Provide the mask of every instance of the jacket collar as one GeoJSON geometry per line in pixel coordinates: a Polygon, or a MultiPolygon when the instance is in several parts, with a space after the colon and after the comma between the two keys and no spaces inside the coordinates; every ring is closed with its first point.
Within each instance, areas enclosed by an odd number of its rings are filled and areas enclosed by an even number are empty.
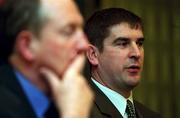
{"type": "Polygon", "coordinates": [[[93,80],[89,80],[90,82],[90,84],[93,90],[94,90],[95,96],[95,104],[98,108],[101,113],[105,115],[110,117],[111,118],[123,118],[121,114],[120,113],[111,102],[101,90],[91,81],[93,80]]]}

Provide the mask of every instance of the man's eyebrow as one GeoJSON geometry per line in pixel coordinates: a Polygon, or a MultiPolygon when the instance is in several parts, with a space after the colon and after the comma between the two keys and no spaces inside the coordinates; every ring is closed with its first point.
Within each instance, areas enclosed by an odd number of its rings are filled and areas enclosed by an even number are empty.
{"type": "Polygon", "coordinates": [[[68,23],[70,24],[65,24],[61,27],[63,28],[70,27],[82,27],[84,25],[82,24],[68,23]]]}
{"type": "Polygon", "coordinates": [[[144,41],[146,39],[142,37],[143,38],[138,38],[138,41],[144,41]]]}
{"type": "Polygon", "coordinates": [[[129,41],[131,39],[123,37],[119,37],[117,38],[113,41],[113,44],[115,44],[119,42],[120,41],[129,41]]]}

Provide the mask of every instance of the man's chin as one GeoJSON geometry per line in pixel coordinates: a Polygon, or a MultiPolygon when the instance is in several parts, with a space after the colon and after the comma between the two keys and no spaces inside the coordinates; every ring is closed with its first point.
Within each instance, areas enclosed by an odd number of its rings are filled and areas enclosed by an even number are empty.
{"type": "Polygon", "coordinates": [[[127,86],[128,90],[130,91],[134,89],[139,83],[140,82],[130,82],[132,83],[128,83],[127,86]]]}
{"type": "Polygon", "coordinates": [[[129,86],[136,87],[140,82],[140,77],[139,76],[137,77],[132,77],[134,78],[130,77],[128,80],[128,82],[129,86]]]}

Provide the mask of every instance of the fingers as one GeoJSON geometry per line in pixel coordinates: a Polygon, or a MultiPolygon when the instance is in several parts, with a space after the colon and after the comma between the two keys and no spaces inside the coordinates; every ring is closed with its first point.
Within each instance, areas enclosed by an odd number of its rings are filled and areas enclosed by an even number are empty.
{"type": "Polygon", "coordinates": [[[82,117],[83,118],[88,118],[91,105],[92,105],[93,97],[93,93],[91,89],[88,85],[86,81],[86,80],[81,73],[82,70],[84,65],[85,60],[85,56],[83,55],[78,55],[77,57],[69,67],[62,78],[59,78],[59,75],[56,74],[51,70],[47,68],[41,68],[41,74],[43,74],[51,89],[51,94],[53,95],[53,99],[63,118],[67,118],[71,117],[76,118],[82,117]],[[86,105],[86,107],[83,106],[86,105]]]}
{"type": "Polygon", "coordinates": [[[59,79],[59,78],[54,72],[47,68],[41,68],[40,70],[41,74],[45,77],[44,78],[48,83],[50,87],[50,89],[53,89],[51,90],[53,93],[53,95],[56,94],[57,89],[60,89],[62,82],[61,84],[61,79],[59,79]]]}
{"type": "Polygon", "coordinates": [[[77,74],[80,74],[84,66],[85,60],[85,55],[81,54],[82,55],[78,55],[76,59],[74,61],[69,67],[65,73],[64,78],[72,76],[72,77],[77,74]]]}
{"type": "Polygon", "coordinates": [[[85,56],[83,55],[78,55],[76,59],[74,61],[69,67],[62,78],[58,77],[60,76],[58,75],[52,70],[48,68],[43,67],[40,69],[40,73],[44,76],[45,82],[46,80],[49,86],[51,90],[52,88],[51,92],[57,91],[57,87],[58,88],[60,89],[62,85],[63,86],[65,84],[67,84],[67,81],[72,82],[74,78],[78,79],[77,81],[79,80],[79,76],[81,76],[81,74],[80,74],[84,65],[85,60],[85,56]]]}

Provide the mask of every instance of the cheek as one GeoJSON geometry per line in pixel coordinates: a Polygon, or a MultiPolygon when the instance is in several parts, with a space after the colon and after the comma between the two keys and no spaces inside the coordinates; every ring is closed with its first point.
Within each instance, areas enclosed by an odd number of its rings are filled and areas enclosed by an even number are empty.
{"type": "Polygon", "coordinates": [[[65,50],[65,46],[63,44],[56,42],[48,42],[42,47],[44,47],[43,52],[48,55],[46,56],[47,58],[49,54],[50,55],[52,55],[49,57],[54,57],[62,55],[65,55],[63,54],[65,50]]]}
{"type": "Polygon", "coordinates": [[[120,55],[121,54],[116,52],[110,51],[112,52],[107,53],[102,56],[104,58],[99,59],[102,60],[101,65],[107,66],[106,67],[107,69],[113,71],[113,70],[116,71],[120,71],[121,70],[124,63],[124,57],[120,55]]]}
{"type": "Polygon", "coordinates": [[[71,53],[69,53],[73,51],[73,47],[69,45],[67,44],[69,43],[56,42],[52,40],[53,41],[43,42],[40,48],[40,50],[38,54],[37,55],[37,59],[40,66],[46,66],[61,73],[68,67],[69,63],[71,63],[72,57],[73,57],[71,53]]]}
{"type": "Polygon", "coordinates": [[[71,46],[71,44],[67,42],[68,43],[55,43],[51,45],[49,43],[49,50],[48,50],[51,55],[55,60],[57,59],[62,62],[62,64],[70,63],[68,62],[71,61],[75,56],[76,55],[75,50],[73,46],[72,44],[71,46]]]}
{"type": "Polygon", "coordinates": [[[119,51],[114,51],[110,53],[109,57],[111,60],[113,65],[117,67],[121,67],[122,65],[126,63],[126,53],[119,51]]]}

